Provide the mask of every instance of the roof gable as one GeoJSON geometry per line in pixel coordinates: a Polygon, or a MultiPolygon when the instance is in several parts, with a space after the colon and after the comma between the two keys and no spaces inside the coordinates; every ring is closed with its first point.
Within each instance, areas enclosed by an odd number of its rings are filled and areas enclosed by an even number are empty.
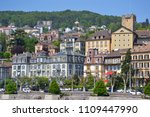
{"type": "Polygon", "coordinates": [[[121,28],[114,32],[112,32],[116,34],[117,33],[134,33],[132,31],[124,27],[121,27],[121,28]]]}

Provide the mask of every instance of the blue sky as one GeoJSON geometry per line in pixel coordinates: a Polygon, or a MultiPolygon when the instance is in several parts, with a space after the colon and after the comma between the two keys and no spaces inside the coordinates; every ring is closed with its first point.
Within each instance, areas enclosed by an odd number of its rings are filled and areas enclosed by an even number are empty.
{"type": "Polygon", "coordinates": [[[149,18],[150,21],[150,12],[149,14],[150,8],[150,0],[0,0],[0,11],[8,10],[23,11],[60,11],[68,9],[75,10],[87,10],[101,14],[106,15],[114,15],[121,16],[125,14],[133,13],[137,15],[137,21],[140,22],[145,21],[146,18],[149,18]]]}

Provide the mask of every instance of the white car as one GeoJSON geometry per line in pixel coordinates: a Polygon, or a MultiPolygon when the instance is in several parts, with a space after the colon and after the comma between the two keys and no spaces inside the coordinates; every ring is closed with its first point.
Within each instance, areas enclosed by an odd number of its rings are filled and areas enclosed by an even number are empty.
{"type": "Polygon", "coordinates": [[[123,89],[120,89],[116,91],[119,93],[123,93],[124,92],[123,89]]]}
{"type": "Polygon", "coordinates": [[[138,91],[133,90],[133,91],[128,92],[133,95],[142,95],[142,93],[138,91]]]}
{"type": "Polygon", "coordinates": [[[5,89],[4,88],[0,88],[0,92],[5,92],[5,89]]]}
{"type": "Polygon", "coordinates": [[[23,88],[23,92],[28,93],[30,93],[31,92],[30,88],[23,88]]]}

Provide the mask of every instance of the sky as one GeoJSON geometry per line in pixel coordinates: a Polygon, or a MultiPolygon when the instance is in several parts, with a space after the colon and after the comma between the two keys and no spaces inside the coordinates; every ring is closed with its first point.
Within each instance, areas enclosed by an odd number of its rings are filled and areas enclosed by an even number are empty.
{"type": "Polygon", "coordinates": [[[15,11],[54,11],[62,11],[67,9],[80,11],[82,10],[86,10],[90,11],[104,15],[109,15],[120,16],[133,13],[134,14],[137,16],[137,21],[139,22],[143,22],[147,17],[150,21],[150,0],[0,0],[0,11],[4,11],[8,10],[15,11]]]}

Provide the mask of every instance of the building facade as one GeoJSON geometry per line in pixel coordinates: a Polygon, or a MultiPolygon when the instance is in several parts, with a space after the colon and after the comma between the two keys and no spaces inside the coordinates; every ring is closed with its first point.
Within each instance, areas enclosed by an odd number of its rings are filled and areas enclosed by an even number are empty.
{"type": "MultiPolygon", "coordinates": [[[[150,44],[146,44],[148,45],[136,46],[132,49],[131,50],[132,61],[131,62],[132,65],[131,66],[134,71],[132,78],[132,82],[135,84],[136,81],[137,86],[143,86],[145,82],[145,79],[146,81],[149,77],[150,79],[150,44]]],[[[125,58],[125,55],[126,51],[122,52],[121,53],[121,60],[122,62],[125,58]]]]}
{"type": "Polygon", "coordinates": [[[11,78],[11,68],[12,70],[11,63],[9,62],[3,62],[3,59],[0,64],[0,81],[2,81],[7,78],[11,78]]]}
{"type": "Polygon", "coordinates": [[[103,30],[96,32],[93,36],[86,40],[85,45],[85,54],[86,56],[90,48],[91,49],[96,49],[94,48],[98,49],[99,52],[107,52],[111,50],[111,35],[109,31],[107,30],[103,30]]]}
{"type": "Polygon", "coordinates": [[[73,37],[65,37],[61,43],[60,46],[60,51],[62,52],[66,50],[69,51],[78,52],[82,54],[86,53],[85,52],[85,42],[80,39],[81,38],[73,37]]]}
{"type": "Polygon", "coordinates": [[[104,57],[107,55],[103,53],[100,53],[99,54],[98,49],[89,49],[89,50],[86,57],[84,64],[84,77],[86,77],[91,74],[91,76],[92,74],[95,78],[100,79],[104,77],[105,70],[104,72],[104,57]]]}
{"type": "Polygon", "coordinates": [[[112,37],[111,35],[112,39],[111,46],[111,50],[122,49],[124,49],[133,48],[134,42],[136,38],[137,35],[136,34],[134,31],[135,31],[134,28],[135,30],[134,26],[135,28],[135,23],[136,19],[134,15],[124,15],[126,16],[122,16],[122,27],[116,31],[112,33],[112,37]]]}
{"type": "Polygon", "coordinates": [[[138,37],[137,38],[136,43],[139,44],[146,44],[150,43],[150,30],[136,30],[136,33],[138,37]]]}
{"type": "Polygon", "coordinates": [[[47,56],[45,52],[41,52],[36,55],[33,55],[29,53],[25,53],[13,56],[12,71],[12,77],[14,78],[26,76],[30,77],[39,76],[44,76],[49,78],[54,77],[59,77],[70,78],[75,74],[79,75],[77,76],[82,76],[83,74],[84,59],[84,55],[74,52],[60,52],[52,56],[47,56]]]}
{"type": "Polygon", "coordinates": [[[109,72],[121,73],[121,57],[120,50],[116,51],[113,51],[108,54],[104,57],[104,67],[105,65],[104,70],[106,74],[109,72]]]}
{"type": "Polygon", "coordinates": [[[42,42],[40,42],[36,44],[35,47],[35,54],[37,54],[37,53],[42,51],[46,51],[49,56],[56,54],[58,51],[59,53],[59,48],[58,47],[53,45],[50,43],[42,42]]]}

